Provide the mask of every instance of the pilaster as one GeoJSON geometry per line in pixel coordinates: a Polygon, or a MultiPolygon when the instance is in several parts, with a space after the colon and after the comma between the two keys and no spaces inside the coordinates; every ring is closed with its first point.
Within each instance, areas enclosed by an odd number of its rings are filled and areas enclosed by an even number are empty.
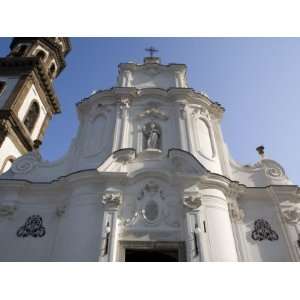
{"type": "Polygon", "coordinates": [[[122,203],[122,195],[121,191],[113,188],[109,188],[105,190],[102,196],[102,202],[104,205],[104,212],[102,228],[101,240],[99,261],[117,261],[117,254],[118,232],[118,219],[119,209],[122,203]]]}

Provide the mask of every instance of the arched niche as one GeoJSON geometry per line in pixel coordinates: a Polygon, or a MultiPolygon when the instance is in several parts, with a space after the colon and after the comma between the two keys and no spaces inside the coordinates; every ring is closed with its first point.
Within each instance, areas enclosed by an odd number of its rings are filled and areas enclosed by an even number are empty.
{"type": "Polygon", "coordinates": [[[101,113],[92,117],[89,122],[87,131],[85,136],[87,137],[86,150],[86,156],[90,156],[98,154],[103,151],[104,147],[107,146],[108,142],[107,129],[107,124],[108,120],[106,114],[102,113],[101,113]]]}
{"type": "Polygon", "coordinates": [[[157,122],[153,121],[149,121],[144,125],[142,130],[143,134],[142,136],[143,140],[143,150],[152,149],[156,149],[161,150],[162,148],[162,132],[161,127],[157,122]]]}
{"type": "Polygon", "coordinates": [[[196,151],[200,154],[206,158],[211,159],[213,159],[215,155],[211,130],[206,120],[198,116],[194,118],[193,123],[194,140],[195,144],[196,151]]]}

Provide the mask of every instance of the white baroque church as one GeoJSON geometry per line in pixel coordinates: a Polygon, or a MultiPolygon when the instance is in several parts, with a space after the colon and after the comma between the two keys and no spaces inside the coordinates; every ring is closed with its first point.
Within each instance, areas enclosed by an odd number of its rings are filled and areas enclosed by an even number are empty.
{"type": "Polygon", "coordinates": [[[52,81],[64,66],[64,56],[71,50],[68,38],[15,38],[12,43],[12,54],[0,60],[0,78],[3,88],[0,95],[1,129],[0,161],[3,173],[0,178],[0,261],[189,261],[193,262],[216,261],[300,261],[300,207],[299,188],[289,180],[280,164],[264,157],[263,146],[257,148],[261,158],[253,165],[242,165],[233,160],[222,136],[221,123],[224,110],[220,104],[212,101],[208,96],[189,87],[186,77],[187,67],[183,64],[161,64],[160,59],[151,55],[145,58],[143,64],[121,63],[118,69],[117,85],[109,90],[99,91],[76,104],[80,124],[77,134],[65,156],[54,162],[44,161],[38,150],[48,119],[59,110],[59,103],[52,90],[52,81]],[[20,77],[26,87],[25,91],[21,90],[20,77]],[[15,93],[16,88],[24,92],[15,93]]]}

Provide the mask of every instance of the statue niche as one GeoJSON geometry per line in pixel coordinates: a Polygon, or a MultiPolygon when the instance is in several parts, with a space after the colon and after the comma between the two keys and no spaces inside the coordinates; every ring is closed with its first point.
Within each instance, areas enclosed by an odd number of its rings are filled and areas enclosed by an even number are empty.
{"type": "Polygon", "coordinates": [[[161,149],[161,130],[159,125],[152,121],[144,126],[143,129],[143,149],[161,149]]]}

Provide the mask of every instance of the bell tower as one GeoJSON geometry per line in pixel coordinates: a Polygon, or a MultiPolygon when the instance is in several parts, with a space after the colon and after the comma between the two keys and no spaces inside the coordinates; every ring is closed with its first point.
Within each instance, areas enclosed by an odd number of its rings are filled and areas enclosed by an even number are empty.
{"type": "Polygon", "coordinates": [[[10,52],[6,58],[0,58],[0,174],[8,170],[14,160],[18,157],[40,146],[48,124],[54,114],[60,113],[60,106],[53,87],[53,80],[58,77],[60,73],[65,67],[65,57],[71,49],[69,38],[57,37],[17,37],[12,40],[10,47],[10,52]]]}

